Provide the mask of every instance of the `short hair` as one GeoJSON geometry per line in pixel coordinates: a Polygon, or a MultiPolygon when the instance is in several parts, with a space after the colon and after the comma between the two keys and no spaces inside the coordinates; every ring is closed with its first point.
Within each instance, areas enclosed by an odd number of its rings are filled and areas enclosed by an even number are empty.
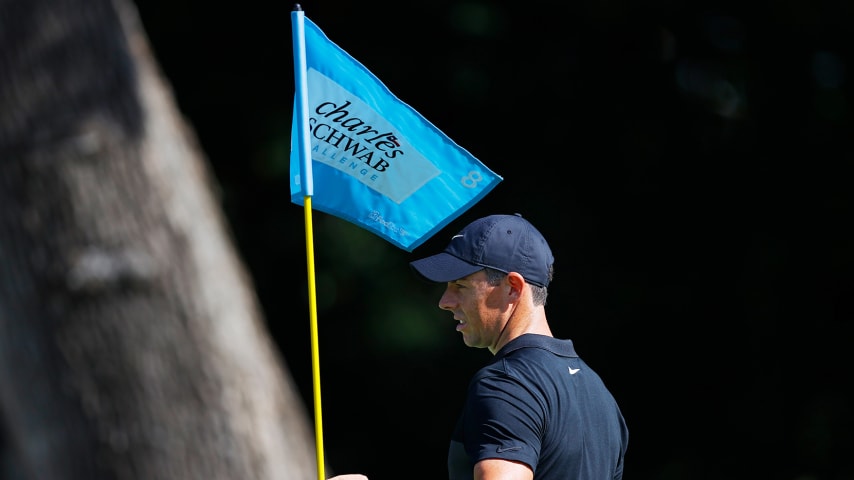
{"type": "MultiPolygon", "coordinates": [[[[543,287],[529,283],[532,291],[532,299],[535,306],[545,306],[548,293],[547,287],[543,287]]],[[[499,270],[488,267],[484,269],[487,277],[487,283],[493,286],[497,286],[506,276],[508,274],[499,270]]],[[[549,282],[553,279],[553,265],[549,266],[548,276],[549,282]]]]}

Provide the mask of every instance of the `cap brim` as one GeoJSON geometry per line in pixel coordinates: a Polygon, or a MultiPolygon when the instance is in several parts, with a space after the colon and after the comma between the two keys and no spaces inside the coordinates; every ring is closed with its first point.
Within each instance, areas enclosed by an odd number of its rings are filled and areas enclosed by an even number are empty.
{"type": "Polygon", "coordinates": [[[472,264],[447,253],[442,252],[438,254],[411,262],[410,265],[413,270],[422,277],[427,280],[441,283],[453,281],[463,278],[483,269],[483,266],[472,264]]]}

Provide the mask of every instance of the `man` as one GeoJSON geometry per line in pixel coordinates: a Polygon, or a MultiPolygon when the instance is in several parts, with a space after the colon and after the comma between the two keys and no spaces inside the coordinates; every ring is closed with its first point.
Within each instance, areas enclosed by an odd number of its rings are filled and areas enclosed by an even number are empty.
{"type": "Polygon", "coordinates": [[[502,480],[621,480],[628,439],[627,426],[616,402],[600,378],[577,354],[571,341],[555,339],[550,329],[545,310],[547,288],[553,276],[553,255],[547,242],[536,228],[518,214],[488,216],[474,221],[453,236],[443,252],[410,263],[414,271],[427,280],[447,284],[438,308],[451,311],[466,346],[487,349],[495,356],[491,362],[476,373],[469,385],[467,397],[450,445],[448,463],[449,479],[502,480]]]}

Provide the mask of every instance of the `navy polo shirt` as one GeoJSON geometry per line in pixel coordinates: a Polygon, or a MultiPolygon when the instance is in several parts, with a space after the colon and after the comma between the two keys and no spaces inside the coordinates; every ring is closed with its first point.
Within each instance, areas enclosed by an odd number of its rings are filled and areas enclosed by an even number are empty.
{"type": "Polygon", "coordinates": [[[474,463],[489,458],[510,460],[527,464],[534,472],[534,480],[618,480],[622,478],[623,463],[628,441],[628,429],[617,403],[600,378],[576,353],[571,341],[533,334],[525,334],[511,341],[496,353],[492,362],[478,371],[470,382],[464,407],[452,437],[448,458],[449,480],[472,479],[474,463]]]}

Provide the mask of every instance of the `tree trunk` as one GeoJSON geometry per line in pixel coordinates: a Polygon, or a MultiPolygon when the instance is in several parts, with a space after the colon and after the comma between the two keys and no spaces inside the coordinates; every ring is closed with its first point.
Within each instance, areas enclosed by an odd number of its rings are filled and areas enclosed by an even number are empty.
{"type": "Polygon", "coordinates": [[[15,479],[316,479],[314,444],[307,413],[264,325],[251,282],[237,254],[216,198],[207,163],[154,62],[134,5],[127,0],[0,0],[0,404],[5,440],[16,470],[15,479]]]}

